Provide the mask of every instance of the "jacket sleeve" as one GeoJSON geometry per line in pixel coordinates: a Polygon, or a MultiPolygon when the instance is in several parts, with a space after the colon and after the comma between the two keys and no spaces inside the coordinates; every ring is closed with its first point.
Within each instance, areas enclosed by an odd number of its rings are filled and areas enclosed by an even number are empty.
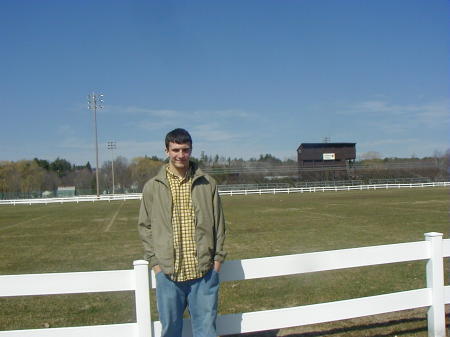
{"type": "Polygon", "coordinates": [[[150,268],[158,264],[154,250],[152,236],[151,211],[152,208],[153,196],[150,190],[150,185],[146,184],[143,190],[141,203],[140,207],[138,223],[138,227],[139,235],[142,241],[144,248],[144,259],[148,261],[150,268]]]}
{"type": "Polygon", "coordinates": [[[215,231],[216,239],[215,237],[216,250],[214,260],[219,262],[223,262],[227,254],[224,248],[224,243],[226,235],[225,220],[220,197],[218,192],[218,188],[216,184],[214,184],[213,199],[214,214],[215,226],[215,231]]]}

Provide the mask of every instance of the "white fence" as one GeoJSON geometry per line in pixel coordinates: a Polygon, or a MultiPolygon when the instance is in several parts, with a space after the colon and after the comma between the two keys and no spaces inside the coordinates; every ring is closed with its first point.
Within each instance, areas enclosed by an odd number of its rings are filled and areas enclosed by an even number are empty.
{"type": "Polygon", "coordinates": [[[142,193],[135,193],[131,194],[113,194],[101,195],[98,197],[95,195],[90,195],[59,198],[42,198],[24,199],[4,200],[0,200],[0,205],[18,205],[25,204],[29,205],[36,204],[69,203],[76,202],[74,203],[85,202],[108,201],[113,201],[117,200],[121,201],[130,200],[138,200],[142,198],[142,193]]]}
{"type": "Polygon", "coordinates": [[[370,190],[385,189],[413,188],[436,187],[446,187],[450,186],[450,182],[433,182],[431,183],[420,183],[398,184],[381,184],[361,185],[339,186],[308,187],[296,188],[276,188],[270,189],[248,190],[222,191],[219,195],[236,195],[267,194],[288,193],[286,194],[295,193],[320,192],[333,191],[335,192],[340,191],[370,190]]]}
{"type": "MultiPolygon", "coordinates": [[[[423,307],[428,307],[428,336],[441,337],[446,336],[445,327],[445,304],[450,303],[450,286],[444,286],[443,257],[450,257],[450,239],[443,240],[441,233],[426,233],[424,241],[348,249],[282,256],[230,261],[224,263],[220,276],[221,282],[279,276],[410,261],[427,260],[426,271],[427,287],[420,289],[326,303],[262,311],[223,315],[218,316],[217,326],[219,335],[251,332],[320,323],[423,307]]],[[[0,276],[0,297],[118,291],[135,291],[137,323],[76,327],[6,331],[0,332],[0,337],[124,337],[143,337],[160,336],[161,326],[159,321],[150,321],[150,287],[154,287],[155,281],[152,271],[150,280],[146,261],[134,261],[134,270],[89,272],[50,274],[12,275],[0,276]]],[[[185,319],[184,337],[191,336],[189,319],[185,319]]]]}
{"type": "MultiPolygon", "coordinates": [[[[438,187],[446,187],[450,186],[450,182],[430,182],[432,183],[380,184],[361,185],[339,186],[310,187],[294,188],[279,188],[257,189],[250,189],[223,191],[218,192],[221,195],[227,195],[231,196],[236,195],[250,195],[255,194],[260,195],[264,194],[291,193],[306,193],[310,192],[343,191],[366,190],[388,189],[411,188],[438,187]]],[[[143,198],[141,193],[134,193],[132,194],[121,194],[101,195],[98,197],[95,195],[79,196],[63,198],[42,198],[26,199],[0,200],[0,205],[5,204],[5,205],[36,204],[64,203],[71,202],[85,202],[127,200],[134,200],[143,198]]]]}

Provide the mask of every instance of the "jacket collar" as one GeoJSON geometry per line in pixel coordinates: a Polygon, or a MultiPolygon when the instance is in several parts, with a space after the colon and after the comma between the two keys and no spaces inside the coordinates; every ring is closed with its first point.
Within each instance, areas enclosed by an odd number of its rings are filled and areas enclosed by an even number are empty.
{"type": "MultiPolygon", "coordinates": [[[[189,169],[191,170],[193,179],[193,182],[197,179],[204,176],[205,174],[198,166],[195,162],[190,161],[189,169]]],[[[155,177],[155,179],[163,183],[168,186],[169,184],[166,174],[166,169],[168,166],[168,164],[164,164],[159,170],[155,177]]]]}

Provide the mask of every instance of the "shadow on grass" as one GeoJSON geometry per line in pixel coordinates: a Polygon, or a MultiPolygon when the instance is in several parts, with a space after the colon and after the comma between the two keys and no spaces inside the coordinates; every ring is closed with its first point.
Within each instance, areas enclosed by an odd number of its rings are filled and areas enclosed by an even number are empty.
{"type": "MultiPolygon", "coordinates": [[[[395,320],[391,320],[383,322],[357,325],[310,332],[284,334],[280,336],[287,337],[311,337],[336,336],[345,336],[349,335],[351,336],[355,335],[356,337],[358,331],[365,332],[364,336],[377,337],[407,336],[409,336],[414,333],[427,332],[427,322],[426,318],[420,318],[416,317],[414,318],[408,318],[395,320]],[[371,329],[383,328],[384,327],[391,327],[391,331],[385,334],[383,333],[378,333],[370,334],[371,329]],[[394,328],[395,325],[414,323],[416,322],[423,322],[422,326],[418,327],[400,327],[394,328]]],[[[227,337],[277,337],[280,330],[263,331],[251,333],[232,335],[227,335],[227,337]]],[[[447,321],[449,320],[450,314],[446,314],[447,321]]],[[[450,326],[450,325],[447,325],[447,330],[450,326]]]]}

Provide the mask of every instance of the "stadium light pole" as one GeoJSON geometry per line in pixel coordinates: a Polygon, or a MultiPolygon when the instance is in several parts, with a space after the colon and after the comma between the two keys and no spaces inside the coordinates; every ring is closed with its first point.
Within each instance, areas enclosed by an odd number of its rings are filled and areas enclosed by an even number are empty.
{"type": "Polygon", "coordinates": [[[97,109],[99,109],[103,108],[103,95],[101,94],[97,94],[94,92],[88,95],[88,97],[89,109],[93,111],[94,117],[94,125],[95,139],[96,161],[96,187],[97,197],[99,197],[99,172],[98,161],[99,163],[98,156],[98,145],[97,124],[97,119],[96,115],[97,113],[97,109]]]}
{"type": "Polygon", "coordinates": [[[114,141],[108,141],[107,146],[109,151],[110,150],[111,150],[111,154],[112,162],[111,160],[112,166],[112,194],[115,194],[115,187],[114,170],[114,157],[113,150],[117,149],[116,148],[116,142],[114,141]]]}

